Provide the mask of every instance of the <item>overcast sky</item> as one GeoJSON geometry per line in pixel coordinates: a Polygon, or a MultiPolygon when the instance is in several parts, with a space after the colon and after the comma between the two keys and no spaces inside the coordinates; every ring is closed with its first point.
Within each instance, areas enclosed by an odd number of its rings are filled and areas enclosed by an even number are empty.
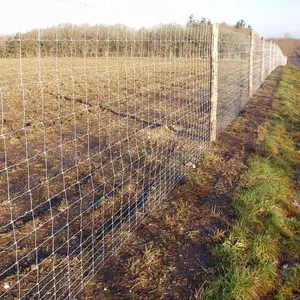
{"type": "Polygon", "coordinates": [[[283,37],[286,32],[290,33],[294,38],[300,38],[300,20],[299,16],[300,8],[300,0],[179,0],[69,0],[0,0],[0,8],[1,12],[0,23],[0,33],[12,33],[20,31],[23,32],[35,28],[41,28],[66,22],[78,24],[84,23],[95,24],[112,24],[121,23],[133,27],[146,26],[150,26],[161,23],[171,23],[185,24],[190,14],[194,14],[195,17],[201,19],[202,17],[209,18],[214,22],[226,22],[229,24],[235,24],[237,20],[244,19],[259,34],[266,37],[283,37]]]}

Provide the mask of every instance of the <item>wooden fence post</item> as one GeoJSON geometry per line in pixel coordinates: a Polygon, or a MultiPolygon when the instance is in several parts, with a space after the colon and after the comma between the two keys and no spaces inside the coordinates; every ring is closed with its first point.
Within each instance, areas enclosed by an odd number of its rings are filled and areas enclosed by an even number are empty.
{"type": "Polygon", "coordinates": [[[254,34],[252,30],[250,33],[250,47],[249,64],[249,97],[251,98],[253,94],[253,69],[254,51],[254,34]]]}
{"type": "Polygon", "coordinates": [[[210,93],[211,91],[210,98],[211,103],[210,122],[210,140],[211,142],[216,140],[216,134],[217,111],[218,89],[218,49],[219,29],[219,25],[213,23],[212,28],[212,40],[211,47],[210,64],[211,68],[210,81],[210,93]]]}
{"type": "Polygon", "coordinates": [[[273,70],[277,67],[276,64],[276,58],[277,48],[277,44],[274,43],[273,52],[273,70]]]}
{"type": "Polygon", "coordinates": [[[264,81],[265,65],[265,40],[263,36],[261,39],[261,85],[264,81]]]}
{"type": "Polygon", "coordinates": [[[269,76],[272,71],[272,56],[273,50],[272,52],[273,47],[273,43],[274,42],[270,41],[270,45],[269,58],[269,74],[268,74],[269,76]]]}

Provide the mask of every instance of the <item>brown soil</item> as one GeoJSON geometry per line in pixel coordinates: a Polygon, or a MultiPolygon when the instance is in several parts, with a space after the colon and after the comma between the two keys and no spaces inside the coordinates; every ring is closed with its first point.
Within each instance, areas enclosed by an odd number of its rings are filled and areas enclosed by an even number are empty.
{"type": "Polygon", "coordinates": [[[254,146],[259,139],[260,133],[263,129],[261,125],[267,118],[275,96],[275,92],[282,75],[283,68],[277,68],[269,77],[247,106],[221,136],[198,166],[190,172],[177,188],[173,190],[161,204],[149,216],[118,252],[94,277],[87,285],[78,299],[183,299],[200,298],[204,287],[212,280],[216,269],[216,263],[210,251],[224,236],[230,227],[230,220],[232,216],[230,206],[233,193],[247,167],[247,160],[254,151],[254,146]]]}
{"type": "MultiPolygon", "coordinates": [[[[193,62],[189,59],[168,63],[155,59],[151,62],[134,58],[130,61],[136,68],[128,68],[129,59],[119,59],[117,66],[114,60],[107,62],[102,59],[86,59],[87,83],[82,77],[82,60],[74,58],[71,70],[67,58],[59,59],[59,83],[54,80],[57,72],[50,57],[42,60],[42,83],[38,83],[39,69],[31,67],[35,60],[29,58],[22,60],[24,85],[20,86],[17,59],[1,60],[0,80],[3,123],[1,129],[4,134],[0,139],[0,298],[25,298],[58,294],[64,297],[71,291],[75,296],[88,272],[98,268],[94,264],[101,264],[127,236],[126,226],[135,226],[167,190],[171,189],[186,169],[200,157],[209,144],[209,60],[193,62]],[[95,74],[95,63],[99,71],[102,67],[102,72],[95,74]],[[103,72],[103,65],[107,65],[109,72],[103,72]],[[8,77],[6,70],[13,70],[8,77]],[[69,287],[67,277],[72,279],[69,287]],[[5,290],[5,283],[11,287],[5,290]]],[[[235,99],[239,96],[239,104],[244,103],[247,93],[247,81],[239,82],[241,78],[246,78],[247,60],[220,60],[220,76],[218,112],[218,132],[222,131],[232,120],[239,109],[235,99]],[[237,95],[233,100],[231,94],[237,95]]]]}

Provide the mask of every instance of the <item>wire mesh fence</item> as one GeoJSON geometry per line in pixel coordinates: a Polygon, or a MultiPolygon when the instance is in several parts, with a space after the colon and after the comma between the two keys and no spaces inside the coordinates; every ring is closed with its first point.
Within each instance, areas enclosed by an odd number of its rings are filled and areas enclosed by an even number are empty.
{"type": "Polygon", "coordinates": [[[195,26],[164,25],[150,29],[133,30],[121,25],[113,26],[64,25],[0,38],[0,100],[1,122],[0,145],[0,294],[2,298],[74,299],[89,279],[124,242],[145,218],[209,148],[215,129],[217,135],[224,131],[249,100],[251,85],[254,93],[276,66],[286,65],[286,59],[279,48],[270,42],[217,25],[195,26]]]}
{"type": "Polygon", "coordinates": [[[217,124],[217,133],[219,134],[226,129],[226,128],[232,121],[243,107],[249,98],[249,70],[250,48],[250,36],[239,32],[235,32],[229,29],[220,27],[218,51],[218,83],[217,118],[216,122],[217,124]]]}

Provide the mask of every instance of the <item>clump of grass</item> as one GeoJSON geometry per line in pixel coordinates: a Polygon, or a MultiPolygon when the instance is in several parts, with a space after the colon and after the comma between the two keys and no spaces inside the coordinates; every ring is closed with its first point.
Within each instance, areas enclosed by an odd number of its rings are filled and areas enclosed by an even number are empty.
{"type": "Polygon", "coordinates": [[[261,128],[258,142],[256,155],[249,160],[249,168],[242,181],[239,189],[233,197],[233,207],[236,219],[229,235],[222,244],[213,249],[213,253],[220,263],[219,274],[217,278],[210,286],[206,292],[205,299],[259,299],[271,293],[274,299],[293,299],[296,293],[300,293],[300,268],[298,264],[300,260],[300,240],[299,236],[300,220],[299,212],[292,208],[291,203],[295,192],[292,185],[293,168],[300,160],[299,151],[295,150],[294,132],[299,130],[300,108],[297,87],[300,86],[300,74],[295,70],[289,67],[286,71],[277,93],[279,100],[274,102],[272,118],[261,128]],[[288,269],[281,267],[287,261],[288,269]],[[275,284],[280,281],[280,288],[275,284]]]}
{"type": "Polygon", "coordinates": [[[257,157],[253,157],[250,163],[250,168],[244,179],[244,188],[237,192],[233,200],[233,205],[236,215],[237,220],[225,242],[213,250],[214,255],[221,260],[223,267],[223,273],[217,281],[213,283],[208,293],[208,298],[213,299],[258,299],[262,296],[268,293],[273,286],[277,277],[278,261],[280,254],[280,249],[276,242],[283,238],[293,238],[293,234],[288,223],[286,221],[286,215],[282,204],[288,202],[292,191],[289,187],[289,178],[278,167],[274,167],[269,159],[257,157]]]}
{"type": "Polygon", "coordinates": [[[136,279],[132,288],[134,289],[139,288],[144,288],[148,286],[152,283],[153,279],[158,277],[162,272],[161,268],[162,264],[162,254],[159,249],[154,248],[152,243],[146,246],[143,254],[141,258],[135,258],[133,263],[131,267],[131,273],[138,279],[136,279]]]}

